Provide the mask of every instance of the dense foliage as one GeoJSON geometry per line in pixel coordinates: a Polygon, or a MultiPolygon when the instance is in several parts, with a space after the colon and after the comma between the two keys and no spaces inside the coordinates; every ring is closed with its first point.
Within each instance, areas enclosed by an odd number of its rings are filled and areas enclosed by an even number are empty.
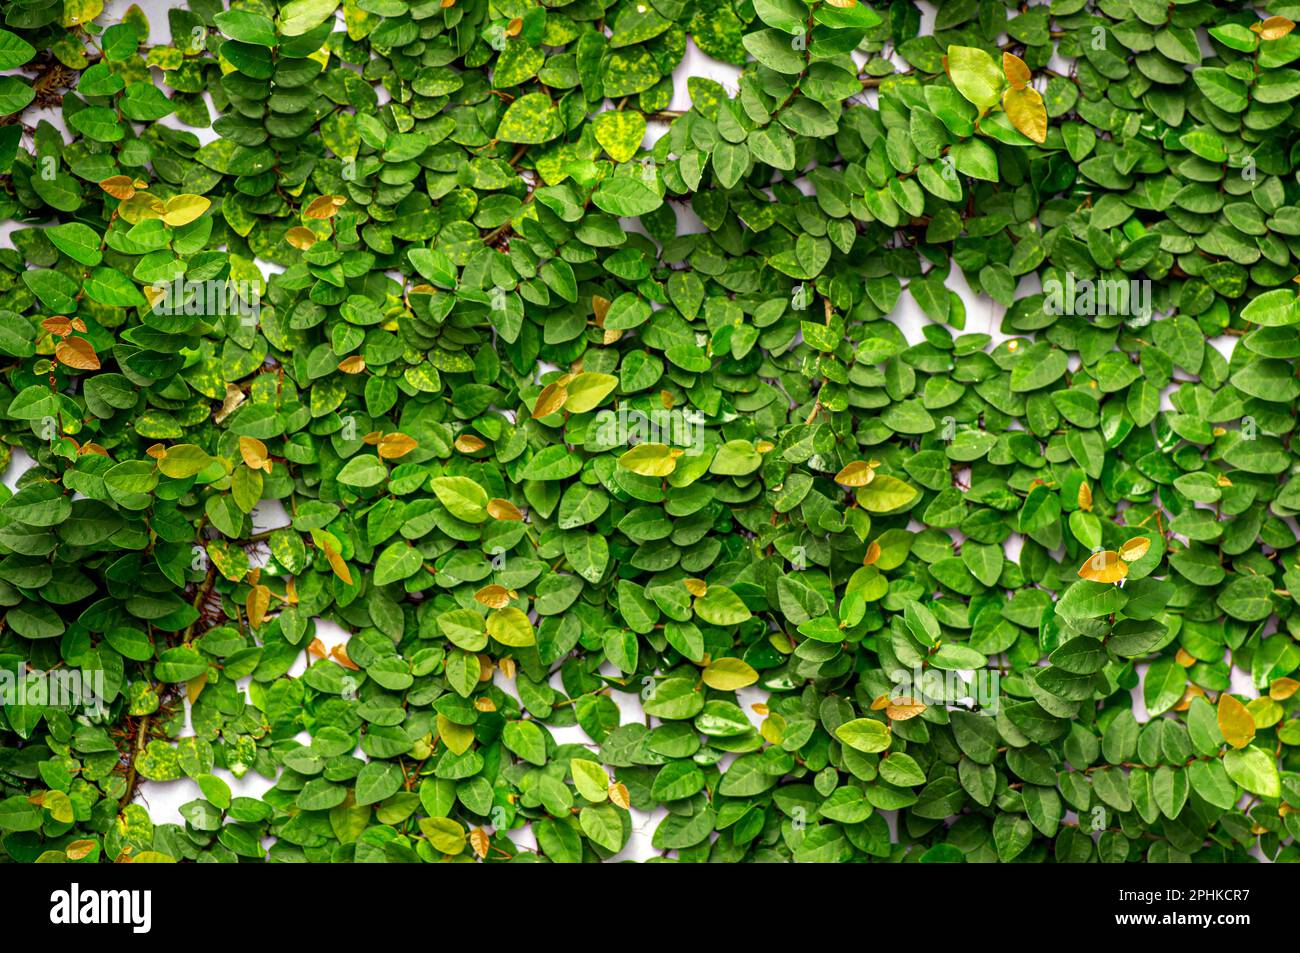
{"type": "Polygon", "coordinates": [[[0,5],[0,210],[14,247],[0,253],[0,434],[22,473],[0,507],[0,843],[7,858],[32,860],[605,860],[620,855],[638,826],[663,857],[697,861],[1216,861],[1299,857],[1297,452],[1299,189],[1299,5],[1126,0],[944,0],[931,24],[909,0],[525,0],[196,0],[167,14],[170,44],[138,8],[110,19],[99,0],[8,0],[0,5]],[[707,56],[744,67],[735,88],[675,72],[691,40],[707,56]],[[149,817],[140,782],[187,787],[182,825],[149,817]],[[960,282],[999,305],[997,336],[968,329],[960,282]],[[227,780],[253,772],[275,782],[262,798],[233,796],[227,780]],[[910,301],[926,318],[911,342],[892,318],[910,301]],[[77,673],[82,695],[54,697],[77,673]],[[318,638],[323,619],[348,637],[318,638]]]}

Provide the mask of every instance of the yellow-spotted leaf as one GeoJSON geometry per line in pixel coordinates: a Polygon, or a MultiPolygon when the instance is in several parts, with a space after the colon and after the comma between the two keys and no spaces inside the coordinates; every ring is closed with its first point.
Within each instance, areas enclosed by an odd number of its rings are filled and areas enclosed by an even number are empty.
{"type": "Polygon", "coordinates": [[[635,156],[640,147],[645,136],[647,126],[645,118],[641,112],[633,110],[610,110],[597,114],[592,122],[597,142],[615,162],[627,162],[635,156]]]}

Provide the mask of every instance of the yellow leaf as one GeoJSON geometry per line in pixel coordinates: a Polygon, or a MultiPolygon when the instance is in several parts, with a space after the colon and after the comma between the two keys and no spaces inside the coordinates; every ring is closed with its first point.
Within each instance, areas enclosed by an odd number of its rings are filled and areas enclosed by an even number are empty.
{"type": "Polygon", "coordinates": [[[707,583],[700,579],[696,578],[688,578],[683,580],[683,585],[691,595],[697,598],[705,596],[707,592],[707,583]]]}
{"type": "Polygon", "coordinates": [[[1086,512],[1090,512],[1093,505],[1093,496],[1089,485],[1085,482],[1081,482],[1078,490],[1077,499],[1078,508],[1086,512]]]}
{"type": "Polygon", "coordinates": [[[522,521],[522,512],[510,501],[498,498],[492,498],[488,503],[486,508],[489,515],[496,520],[507,521],[522,521]]]}
{"type": "Polygon", "coordinates": [[[874,478],[875,472],[866,461],[855,461],[848,464],[838,472],[834,481],[845,486],[856,487],[867,486],[874,478]]]}
{"type": "Polygon", "coordinates": [[[765,740],[774,745],[782,744],[785,738],[787,725],[786,720],[778,713],[773,713],[764,719],[760,726],[760,733],[765,740]]]}
{"type": "Polygon", "coordinates": [[[1254,719],[1244,704],[1226,691],[1220,694],[1218,702],[1217,719],[1220,730],[1224,738],[1233,748],[1240,749],[1245,748],[1255,738],[1256,728],[1254,719]]]}
{"type": "Polygon", "coordinates": [[[870,706],[871,710],[876,711],[885,710],[889,705],[891,700],[890,696],[887,692],[879,695],[874,698],[870,706]]]}
{"type": "Polygon", "coordinates": [[[612,303],[612,301],[596,294],[592,299],[594,322],[597,327],[603,328],[604,322],[612,303]]]}
{"type": "Polygon", "coordinates": [[[457,437],[454,443],[455,448],[462,453],[469,454],[477,452],[483,449],[486,445],[485,441],[473,434],[463,433],[457,437]]]}
{"type": "Polygon", "coordinates": [[[240,436],[239,441],[240,453],[244,463],[252,470],[264,469],[267,473],[271,472],[271,463],[268,457],[268,450],[263,441],[254,437],[240,436]]]}
{"type": "Polygon", "coordinates": [[[322,220],[333,217],[341,206],[347,202],[346,197],[334,195],[323,195],[312,201],[303,213],[305,218],[309,219],[322,220]]]}
{"type": "Polygon", "coordinates": [[[400,432],[394,432],[383,436],[378,443],[378,456],[383,459],[396,459],[406,455],[418,447],[418,443],[411,437],[400,432]]]}
{"type": "Polygon", "coordinates": [[[927,706],[923,703],[913,698],[905,696],[891,699],[885,709],[888,718],[895,721],[907,720],[916,717],[925,711],[927,706]]]}
{"type": "Polygon", "coordinates": [[[512,598],[510,591],[498,584],[491,584],[480,589],[475,595],[475,600],[492,609],[501,609],[508,605],[512,598]]]}
{"type": "Polygon", "coordinates": [[[285,233],[285,240],[293,247],[304,251],[309,249],[318,241],[318,237],[312,230],[302,226],[294,226],[285,233]]]}
{"type": "Polygon", "coordinates": [[[1196,664],[1196,658],[1189,653],[1185,648],[1180,647],[1175,654],[1175,661],[1184,668],[1188,668],[1196,664]]]}
{"type": "Polygon", "coordinates": [[[620,782],[616,782],[609,786],[608,793],[610,801],[619,807],[625,810],[630,809],[630,795],[626,786],[620,782]]]}
{"type": "Polygon", "coordinates": [[[260,628],[270,604],[270,589],[263,585],[255,585],[250,591],[246,601],[246,609],[249,625],[255,629],[260,628]]]}
{"type": "Polygon", "coordinates": [[[419,827],[432,847],[442,853],[454,856],[463,852],[467,838],[465,829],[452,818],[424,818],[419,821],[419,827]]]}
{"type": "Polygon", "coordinates": [[[539,419],[557,412],[562,409],[568,396],[568,392],[563,383],[556,381],[545,386],[534,403],[531,414],[534,419],[539,419]]]}
{"type": "Polygon", "coordinates": [[[488,852],[490,844],[490,840],[487,834],[481,828],[475,828],[470,832],[469,839],[472,848],[474,852],[480,859],[485,858],[488,852]]]}
{"type": "Polygon", "coordinates": [[[755,683],[758,679],[758,673],[740,658],[726,657],[712,661],[704,671],[702,677],[705,684],[712,688],[722,691],[733,691],[755,683]]]}
{"type": "Polygon", "coordinates": [[[1003,52],[1003,68],[1005,76],[1014,89],[1021,89],[1029,83],[1032,77],[1029,68],[1021,58],[1009,52],[1003,52]]]}
{"type": "Polygon", "coordinates": [[[186,683],[187,695],[187,700],[191,705],[199,698],[207,683],[208,677],[206,672],[190,680],[186,683]]]}
{"type": "Polygon", "coordinates": [[[636,474],[649,477],[665,477],[673,473],[676,467],[676,457],[665,443],[641,443],[621,455],[618,461],[619,466],[636,474]]]}
{"type": "Polygon", "coordinates": [[[342,360],[337,367],[339,371],[346,374],[357,374],[363,372],[366,368],[366,363],[364,359],[361,355],[350,355],[342,360]]]}
{"type": "Polygon", "coordinates": [[[176,227],[187,225],[200,217],[211,205],[210,200],[202,196],[191,194],[181,194],[167,200],[164,209],[163,220],[166,225],[176,227]]]}
{"type": "Polygon", "coordinates": [[[1295,24],[1284,16],[1271,16],[1257,25],[1257,31],[1262,40],[1270,41],[1279,39],[1289,34],[1294,29],[1295,24]]]}
{"type": "Polygon", "coordinates": [[[475,738],[473,728],[452,722],[443,715],[439,713],[436,718],[437,729],[439,736],[449,749],[457,756],[463,755],[471,746],[475,738]]]}
{"type": "Polygon", "coordinates": [[[136,191],[131,197],[120,204],[118,210],[119,217],[131,224],[138,224],[142,221],[149,219],[163,219],[165,211],[165,205],[159,198],[146,192],[136,191]]]}
{"type": "Polygon", "coordinates": [[[1088,557],[1082,567],[1078,571],[1078,575],[1085,580],[1101,583],[1114,583],[1126,577],[1128,572],[1128,566],[1120,557],[1118,553],[1108,550],[1096,553],[1088,557]]]}
{"type": "Polygon", "coordinates": [[[350,571],[346,563],[328,540],[322,540],[322,544],[327,560],[336,576],[347,585],[352,585],[353,581],[350,571]]]}
{"type": "Polygon", "coordinates": [[[65,849],[65,852],[70,860],[80,860],[87,856],[96,847],[96,841],[85,839],[81,839],[69,843],[65,849]]]}
{"type": "Polygon", "coordinates": [[[1047,134],[1047,115],[1041,95],[1030,86],[1019,89],[1013,88],[1006,91],[1003,96],[1003,106],[1008,118],[1014,127],[1028,138],[1038,143],[1045,142],[1047,134]]]}
{"type": "Polygon", "coordinates": [[[91,343],[83,338],[70,337],[62,340],[55,346],[55,355],[59,362],[66,366],[81,370],[96,370],[101,367],[101,363],[91,343]]]}
{"type": "MultiPolygon", "coordinates": [[[[478,711],[484,713],[489,713],[497,711],[497,707],[492,698],[486,696],[482,696],[474,700],[474,708],[478,711]]],[[[507,674],[507,677],[512,677],[512,673],[507,671],[508,663],[513,660],[508,659],[500,660],[503,673],[507,674]]]]}
{"type": "Polygon", "coordinates": [[[1295,694],[1300,687],[1300,681],[1287,677],[1281,677],[1273,681],[1270,686],[1269,693],[1270,698],[1276,701],[1283,701],[1295,694]]]}
{"type": "Polygon", "coordinates": [[[1129,539],[1120,547],[1119,554],[1121,559],[1126,562],[1134,562],[1142,558],[1150,548],[1150,539],[1145,536],[1140,536],[1129,539]]]}

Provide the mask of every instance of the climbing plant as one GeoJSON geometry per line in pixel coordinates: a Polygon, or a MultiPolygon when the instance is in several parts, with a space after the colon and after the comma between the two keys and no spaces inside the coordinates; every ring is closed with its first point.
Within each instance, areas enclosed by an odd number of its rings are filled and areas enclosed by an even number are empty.
{"type": "Polygon", "coordinates": [[[877,2],[834,0],[191,0],[159,22],[91,0],[7,0],[0,10],[0,277],[0,449],[9,468],[0,519],[0,849],[13,861],[597,861],[645,855],[683,861],[1161,862],[1300,858],[1298,459],[1297,455],[1300,83],[1299,5],[1137,0],[877,2]],[[731,84],[683,73],[690,48],[736,73],[731,84]],[[180,817],[151,814],[150,792],[180,789],[180,817]]]}

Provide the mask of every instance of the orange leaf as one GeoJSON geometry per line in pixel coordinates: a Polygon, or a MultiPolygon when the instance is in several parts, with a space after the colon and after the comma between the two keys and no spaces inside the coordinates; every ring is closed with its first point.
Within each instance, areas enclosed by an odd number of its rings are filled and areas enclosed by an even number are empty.
{"type": "Polygon", "coordinates": [[[1289,677],[1282,677],[1274,680],[1270,685],[1269,694],[1270,698],[1276,701],[1283,701],[1293,696],[1300,687],[1300,681],[1289,677]]]}
{"type": "Polygon", "coordinates": [[[868,546],[864,557],[863,564],[865,566],[873,565],[878,559],[881,553],[881,548],[878,541],[873,540],[868,546]]]}
{"type": "Polygon", "coordinates": [[[1270,41],[1279,39],[1289,34],[1294,29],[1295,24],[1284,16],[1271,16],[1257,25],[1257,31],[1262,40],[1270,41]]]}
{"type": "Polygon", "coordinates": [[[475,595],[475,600],[490,608],[499,609],[506,607],[510,602],[512,598],[511,592],[504,587],[497,584],[491,584],[480,589],[475,595]]]}
{"type": "Polygon", "coordinates": [[[259,584],[252,587],[246,600],[246,609],[249,625],[255,629],[260,628],[263,622],[270,603],[270,591],[268,587],[259,584]]]}
{"type": "Polygon", "coordinates": [[[534,403],[531,414],[534,419],[539,419],[559,411],[563,406],[569,394],[563,383],[556,381],[545,386],[534,403]]]}
{"type": "Polygon", "coordinates": [[[339,371],[346,374],[357,374],[363,372],[366,368],[366,363],[364,359],[361,355],[352,355],[343,359],[338,366],[339,371]]]}
{"type": "Polygon", "coordinates": [[[481,450],[486,446],[486,442],[480,438],[472,434],[463,433],[457,437],[454,443],[455,448],[459,451],[466,454],[474,453],[481,450]]]}
{"type": "Polygon", "coordinates": [[[925,704],[913,698],[904,696],[890,700],[885,710],[888,718],[895,721],[907,720],[916,717],[927,709],[925,704]]]}
{"type": "Polygon", "coordinates": [[[492,498],[488,503],[486,508],[489,515],[497,520],[506,521],[522,521],[522,512],[510,501],[498,498],[492,498]]]}
{"type": "Polygon", "coordinates": [[[127,175],[117,175],[102,180],[99,184],[100,188],[113,197],[120,200],[128,200],[135,194],[136,190],[133,180],[127,175]]]}
{"type": "Polygon", "coordinates": [[[330,657],[340,665],[356,672],[361,668],[350,659],[344,645],[341,643],[334,646],[330,651],[330,657]]]}
{"type": "Polygon", "coordinates": [[[349,568],[341,556],[328,541],[323,540],[322,543],[326,558],[336,576],[347,585],[353,585],[353,580],[349,568]]]}
{"type": "Polygon", "coordinates": [[[383,459],[396,459],[406,455],[418,447],[418,443],[408,435],[398,432],[394,432],[383,436],[378,443],[378,456],[383,459]]]}
{"type": "Polygon", "coordinates": [[[1007,79],[1015,89],[1020,89],[1026,86],[1032,78],[1030,70],[1023,60],[1017,56],[1008,52],[1003,52],[1003,70],[1007,79]]]}
{"type": "Polygon", "coordinates": [[[310,203],[304,213],[304,218],[321,220],[333,217],[341,206],[347,202],[345,197],[333,195],[324,195],[317,198],[310,203]]]}
{"type": "Polygon", "coordinates": [[[83,338],[69,337],[59,342],[55,348],[55,354],[59,362],[66,366],[81,370],[97,370],[101,367],[101,363],[91,343],[83,338]]]}

